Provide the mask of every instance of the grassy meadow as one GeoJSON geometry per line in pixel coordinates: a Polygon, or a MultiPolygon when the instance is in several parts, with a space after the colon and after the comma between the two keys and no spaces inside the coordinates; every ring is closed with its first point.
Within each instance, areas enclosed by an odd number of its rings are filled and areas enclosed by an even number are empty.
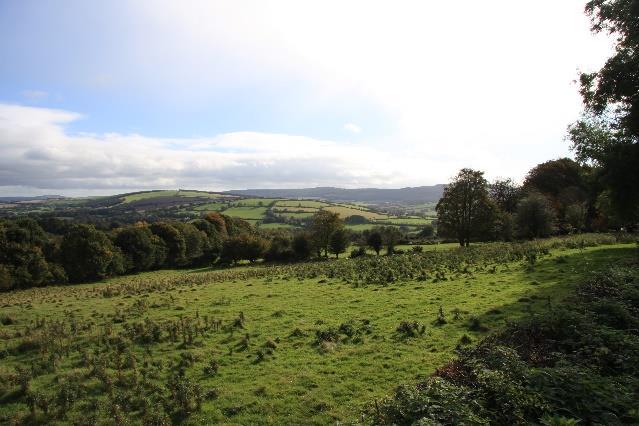
{"type": "Polygon", "coordinates": [[[537,255],[523,254],[509,258],[502,253],[506,245],[495,246],[491,255],[452,249],[366,260],[345,260],[281,266],[244,266],[228,270],[171,270],[121,277],[94,284],[29,289],[3,294],[0,335],[0,423],[54,419],[60,423],[116,422],[126,420],[137,424],[164,414],[172,421],[190,424],[321,424],[357,421],[364,405],[391,392],[397,384],[422,380],[454,356],[456,346],[470,344],[503,327],[506,321],[552,308],[582,276],[619,260],[637,255],[632,244],[609,244],[592,247],[549,245],[537,255]],[[381,285],[357,270],[377,262],[398,267],[397,276],[381,285]],[[399,270],[409,265],[421,274],[399,270]]]}

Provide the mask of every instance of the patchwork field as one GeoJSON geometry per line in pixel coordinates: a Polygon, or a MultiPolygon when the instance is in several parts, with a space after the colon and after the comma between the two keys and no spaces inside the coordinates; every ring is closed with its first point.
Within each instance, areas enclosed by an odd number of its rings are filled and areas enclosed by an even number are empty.
{"type": "Polygon", "coordinates": [[[50,212],[57,212],[60,217],[73,217],[75,211],[80,210],[85,214],[91,214],[92,209],[107,207],[99,214],[110,216],[117,220],[126,221],[132,213],[155,218],[164,218],[186,220],[197,218],[208,212],[219,212],[229,216],[249,220],[256,226],[262,226],[266,229],[280,227],[296,228],[301,226],[316,212],[323,209],[338,213],[343,220],[354,215],[363,216],[369,223],[348,226],[350,230],[359,231],[381,225],[408,226],[412,231],[433,221],[431,217],[422,217],[409,206],[393,206],[392,213],[387,213],[378,206],[368,206],[361,203],[332,202],[315,200],[245,197],[213,192],[186,190],[158,190],[101,197],[37,200],[30,202],[5,204],[0,213],[7,215],[50,212]],[[272,225],[274,221],[284,226],[272,225]],[[271,222],[265,227],[263,222],[271,222]]]}
{"type": "Polygon", "coordinates": [[[213,199],[224,198],[233,198],[222,194],[214,193],[210,193],[202,191],[191,191],[169,190],[163,191],[153,191],[130,194],[122,197],[124,203],[129,203],[137,201],[146,200],[157,198],[166,197],[202,198],[209,198],[213,199]]]}
{"type": "Polygon", "coordinates": [[[265,213],[266,213],[267,207],[232,207],[223,211],[226,215],[243,219],[251,219],[258,220],[263,218],[265,213]]]}
{"type": "MultiPolygon", "coordinates": [[[[394,278],[386,285],[364,282],[378,258],[361,263],[351,261],[325,262],[276,267],[244,267],[228,270],[189,270],[152,272],[89,285],[39,288],[3,294],[0,333],[2,356],[0,371],[0,422],[10,423],[28,415],[30,408],[21,391],[23,385],[41,401],[50,401],[49,409],[62,423],[151,419],[175,409],[172,420],[193,424],[322,424],[357,421],[362,406],[392,391],[396,384],[424,379],[452,356],[457,345],[473,342],[502,327],[505,321],[550,308],[583,274],[637,254],[631,245],[618,244],[586,248],[555,249],[534,262],[506,261],[499,245],[491,251],[502,260],[484,260],[445,250],[438,256],[381,258],[390,265],[434,265],[424,274],[408,279],[394,278]],[[361,266],[363,281],[353,279],[361,266]],[[17,386],[7,379],[17,373],[17,386]]],[[[45,419],[42,409],[35,403],[35,414],[45,419]]]]}

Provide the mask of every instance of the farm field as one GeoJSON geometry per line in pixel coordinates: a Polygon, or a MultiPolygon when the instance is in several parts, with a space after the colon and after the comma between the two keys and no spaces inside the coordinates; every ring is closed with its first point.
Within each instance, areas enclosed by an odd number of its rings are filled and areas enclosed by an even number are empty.
{"type": "Polygon", "coordinates": [[[266,207],[274,204],[279,199],[259,198],[244,198],[232,202],[231,204],[237,206],[258,207],[266,207]]]}
{"type": "MultiPolygon", "coordinates": [[[[485,246],[502,260],[477,260],[477,252],[449,251],[428,254],[415,265],[437,262],[425,276],[405,279],[394,278],[385,285],[353,281],[351,266],[374,266],[378,259],[314,263],[282,266],[251,266],[225,270],[176,270],[152,272],[85,285],[39,288],[3,294],[0,345],[3,355],[0,370],[0,422],[11,422],[29,414],[29,407],[18,386],[8,387],[6,377],[15,374],[29,377],[20,367],[37,371],[30,380],[24,378],[31,392],[44,400],[65,401],[63,423],[128,417],[134,422],[162,413],[162,404],[178,404],[186,394],[190,416],[172,419],[191,424],[321,424],[356,421],[364,405],[391,392],[397,384],[422,380],[452,357],[461,339],[474,342],[513,319],[544,310],[563,297],[582,276],[619,260],[637,256],[633,244],[614,244],[602,246],[551,250],[550,254],[541,256],[532,267],[519,261],[503,261],[507,245],[485,246]],[[410,336],[397,330],[402,322],[416,322],[423,331],[410,336]],[[188,403],[201,400],[201,412],[188,403]],[[466,264],[465,270],[450,262],[466,264]],[[185,376],[175,374],[181,368],[185,376]]],[[[419,254],[379,259],[389,265],[416,262],[419,254]]],[[[58,402],[51,402],[51,412],[58,416],[58,402]]]]}
{"type": "Polygon", "coordinates": [[[330,205],[329,203],[324,202],[320,201],[308,200],[279,200],[274,205],[279,208],[282,207],[299,207],[316,209],[330,205]]]}
{"type": "Polygon", "coordinates": [[[342,205],[332,205],[322,208],[324,209],[339,214],[343,219],[354,215],[359,215],[364,217],[369,220],[375,220],[388,219],[390,216],[383,214],[358,208],[350,207],[342,205]]]}
{"type": "Polygon", "coordinates": [[[265,213],[267,209],[266,207],[232,207],[224,210],[224,214],[229,216],[236,217],[243,219],[251,219],[258,220],[263,218],[265,213]]]}
{"type": "Polygon", "coordinates": [[[216,199],[229,197],[223,194],[211,193],[200,191],[191,191],[169,190],[164,190],[162,191],[153,191],[130,194],[123,197],[123,203],[130,203],[136,201],[154,199],[152,198],[167,197],[204,198],[209,198],[216,199]]]}
{"type": "MultiPolygon", "coordinates": [[[[339,214],[342,220],[354,215],[364,216],[370,223],[347,225],[350,230],[360,231],[378,226],[408,226],[410,231],[418,231],[433,220],[429,217],[407,216],[410,207],[396,207],[393,214],[385,213],[375,206],[367,206],[362,203],[333,202],[313,200],[251,197],[243,198],[239,196],[212,192],[189,190],[157,190],[100,197],[54,199],[20,204],[6,204],[0,212],[7,215],[33,213],[56,212],[62,217],[73,216],[74,211],[86,209],[91,210],[96,207],[107,207],[110,215],[126,220],[130,213],[185,220],[194,219],[200,217],[208,212],[218,212],[229,216],[251,221],[253,225],[260,225],[268,217],[290,227],[301,227],[319,210],[328,210],[339,214]]],[[[276,227],[271,225],[265,229],[276,227]]]]}
{"type": "Polygon", "coordinates": [[[213,203],[208,203],[199,205],[194,208],[195,211],[219,211],[224,209],[228,207],[228,204],[220,202],[211,202],[213,203]]]}

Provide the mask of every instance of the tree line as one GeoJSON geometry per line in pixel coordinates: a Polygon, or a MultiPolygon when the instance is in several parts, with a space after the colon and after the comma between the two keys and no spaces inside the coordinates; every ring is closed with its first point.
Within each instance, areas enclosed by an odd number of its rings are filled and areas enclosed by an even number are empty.
{"type": "Polygon", "coordinates": [[[438,218],[438,236],[457,240],[461,246],[467,246],[472,241],[485,241],[542,238],[550,235],[584,232],[602,232],[611,229],[623,229],[634,230],[638,215],[626,206],[633,204],[636,211],[639,204],[637,197],[626,197],[622,207],[611,198],[611,193],[602,177],[604,173],[602,167],[575,161],[568,158],[562,158],[541,163],[529,171],[522,185],[518,185],[510,179],[498,180],[490,183],[484,178],[484,172],[466,168],[461,170],[449,183],[436,207],[438,218]]]}

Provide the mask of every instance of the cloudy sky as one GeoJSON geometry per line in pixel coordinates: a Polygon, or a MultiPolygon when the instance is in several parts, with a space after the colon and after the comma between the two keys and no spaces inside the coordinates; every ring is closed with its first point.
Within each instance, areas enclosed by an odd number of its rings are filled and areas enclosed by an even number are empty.
{"type": "Polygon", "coordinates": [[[485,170],[488,177],[522,178],[534,164],[569,154],[564,138],[566,126],[578,117],[581,105],[575,82],[579,71],[596,70],[610,53],[610,40],[591,35],[581,0],[506,1],[318,1],[214,0],[172,1],[0,0],[0,195],[62,194],[67,195],[106,194],[152,188],[236,189],[247,188],[329,186],[352,187],[400,187],[444,183],[462,166],[485,170]]]}

